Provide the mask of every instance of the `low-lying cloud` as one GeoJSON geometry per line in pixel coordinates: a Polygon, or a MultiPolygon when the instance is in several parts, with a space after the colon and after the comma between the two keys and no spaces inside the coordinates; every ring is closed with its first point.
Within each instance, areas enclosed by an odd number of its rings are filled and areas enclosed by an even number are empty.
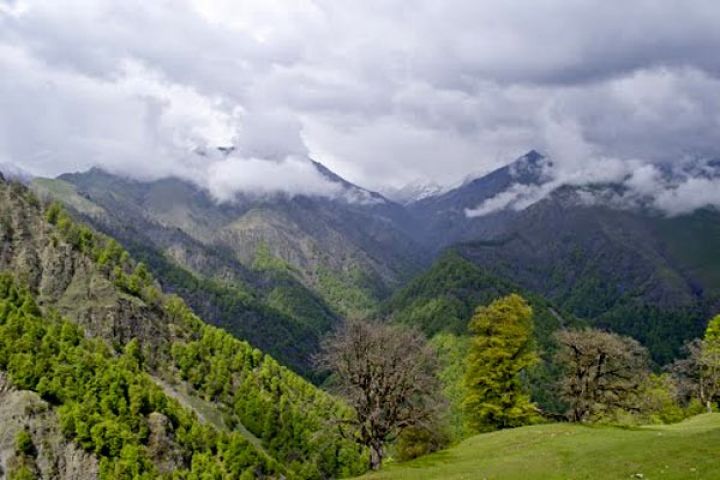
{"type": "Polygon", "coordinates": [[[663,168],[637,161],[620,161],[616,159],[592,159],[597,166],[590,172],[564,170],[553,163],[544,170],[545,178],[537,184],[514,184],[506,190],[488,199],[476,207],[465,209],[466,217],[476,218],[507,210],[520,211],[544,199],[563,186],[577,187],[576,194],[581,204],[587,206],[603,205],[619,209],[651,209],[668,216],[688,214],[700,208],[711,207],[720,208],[720,166],[718,162],[699,159],[687,160],[678,165],[667,165],[663,168]]]}
{"type": "Polygon", "coordinates": [[[279,192],[294,195],[337,197],[344,193],[344,188],[340,183],[331,181],[324,177],[311,162],[303,158],[297,157],[290,157],[280,160],[270,160],[254,158],[235,158],[232,157],[212,163],[209,167],[206,185],[214,198],[222,203],[232,201],[240,192],[260,196],[269,196],[279,192]]]}
{"type": "MultiPolygon", "coordinates": [[[[535,2],[450,0],[339,2],[326,0],[272,1],[181,0],[155,2],[0,0],[0,163],[10,163],[34,175],[52,175],[96,166],[142,179],[173,175],[189,178],[220,178],[210,187],[219,196],[238,189],[264,191],[269,184],[259,172],[273,171],[275,189],[331,195],[333,190],[312,175],[303,176],[293,158],[314,158],[357,184],[373,189],[397,188],[413,181],[453,185],[469,175],[482,175],[535,147],[554,158],[557,182],[576,184],[629,178],[637,168],[677,165],[689,158],[718,157],[717,133],[720,129],[720,4],[711,0],[657,2],[644,0],[626,2],[541,0],[535,2]],[[223,168],[191,151],[235,144],[237,159],[223,168]]],[[[669,204],[717,203],[712,191],[690,199],[690,188],[711,188],[704,181],[670,186],[657,207],[670,212],[669,204]]],[[[545,192],[518,191],[514,201],[507,194],[490,207],[518,208],[545,192]]]]}

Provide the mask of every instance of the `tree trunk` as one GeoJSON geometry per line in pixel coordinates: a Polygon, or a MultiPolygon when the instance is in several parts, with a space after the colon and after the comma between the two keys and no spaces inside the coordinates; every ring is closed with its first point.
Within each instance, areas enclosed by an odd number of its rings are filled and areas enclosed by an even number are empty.
{"type": "Polygon", "coordinates": [[[378,445],[370,445],[370,468],[373,470],[379,470],[382,464],[384,454],[382,444],[378,445]]]}
{"type": "Polygon", "coordinates": [[[712,405],[711,401],[707,399],[706,404],[707,413],[711,413],[713,412],[712,405]]]}

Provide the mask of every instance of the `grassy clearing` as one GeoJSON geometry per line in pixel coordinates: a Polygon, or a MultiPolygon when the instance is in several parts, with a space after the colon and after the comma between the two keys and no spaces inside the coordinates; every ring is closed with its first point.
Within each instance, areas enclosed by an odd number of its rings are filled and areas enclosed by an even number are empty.
{"type": "Polygon", "coordinates": [[[642,478],[647,480],[664,479],[720,479],[720,414],[704,414],[674,425],[645,427],[626,429],[613,427],[555,424],[526,427],[475,436],[450,449],[403,464],[390,464],[381,472],[364,476],[364,480],[394,480],[417,479],[427,480],[538,479],[625,479],[642,478]]]}

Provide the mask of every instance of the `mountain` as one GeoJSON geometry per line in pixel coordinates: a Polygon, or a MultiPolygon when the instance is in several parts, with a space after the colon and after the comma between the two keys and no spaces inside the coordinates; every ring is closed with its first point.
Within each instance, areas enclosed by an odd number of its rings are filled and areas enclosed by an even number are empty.
{"type": "Polygon", "coordinates": [[[416,218],[418,229],[426,244],[437,251],[456,243],[486,237],[505,225],[513,211],[504,209],[474,218],[467,215],[467,210],[475,209],[483,203],[515,188],[538,186],[545,182],[545,170],[553,165],[550,160],[533,150],[508,165],[483,176],[466,181],[460,186],[444,193],[424,198],[408,205],[409,212],[416,218]]]}
{"type": "MultiPolygon", "coordinates": [[[[171,178],[150,182],[133,181],[97,170],[33,182],[36,191],[59,199],[99,229],[119,239],[134,255],[145,260],[165,287],[180,294],[210,321],[273,353],[297,371],[312,376],[309,360],[322,334],[345,315],[374,315],[379,305],[450,248],[488,274],[540,296],[573,315],[635,337],[647,345],[658,363],[665,363],[678,354],[683,342],[701,333],[707,319],[720,308],[720,237],[720,213],[710,208],[672,218],[638,203],[631,207],[603,201],[603,192],[622,192],[620,185],[556,186],[551,177],[553,162],[534,150],[505,166],[450,190],[402,205],[346,181],[318,163],[312,163],[320,174],[339,185],[343,194],[335,197],[238,195],[233,202],[218,203],[204,190],[189,182],[171,178]],[[600,200],[588,203],[588,195],[600,200]]],[[[427,322],[444,323],[442,309],[427,322]]],[[[714,175],[710,162],[698,174],[714,175]]]]}
{"type": "Polygon", "coordinates": [[[574,189],[562,189],[546,199],[514,215],[496,235],[464,243],[457,248],[462,255],[496,275],[513,279],[525,288],[543,295],[578,316],[592,320],[595,324],[635,337],[648,347],[657,361],[664,363],[674,358],[685,341],[701,335],[708,319],[720,308],[720,285],[716,272],[720,262],[720,213],[704,209],[687,216],[672,218],[628,210],[620,210],[604,206],[581,206],[574,189]]]}
{"type": "Polygon", "coordinates": [[[586,194],[594,189],[621,188],[611,186],[559,187],[525,208],[500,208],[482,215],[468,216],[467,212],[490,200],[507,194],[540,188],[548,184],[545,175],[550,161],[533,150],[511,164],[444,194],[414,203],[409,207],[416,217],[426,219],[423,232],[427,242],[437,250],[453,244],[458,253],[493,275],[511,280],[523,288],[541,295],[564,309],[597,325],[635,336],[649,347],[656,361],[663,364],[677,355],[683,342],[701,334],[708,318],[720,308],[720,278],[717,274],[720,260],[720,213],[713,209],[703,209],[690,214],[672,217],[642,207],[622,208],[609,203],[584,201],[586,194]]]}
{"type": "Polygon", "coordinates": [[[361,474],[367,461],[363,452],[328,426],[349,413],[345,406],[247,343],[201,321],[179,297],[165,294],[143,264],[137,264],[116,241],[76,222],[56,203],[46,207],[22,184],[0,181],[0,401],[0,468],[11,478],[215,478],[325,478],[361,474]]]}
{"type": "MultiPolygon", "coordinates": [[[[88,195],[79,193],[74,185],[61,180],[34,179],[32,186],[41,197],[61,200],[76,216],[117,239],[137,258],[146,263],[165,290],[182,296],[196,312],[212,324],[220,326],[237,336],[272,354],[301,374],[312,377],[310,356],[317,351],[320,333],[336,322],[338,317],[325,303],[288,273],[270,268],[272,262],[257,262],[262,268],[253,269],[244,266],[224,250],[199,242],[182,231],[147,219],[140,209],[130,209],[116,200],[102,207],[88,199],[88,195]]],[[[94,172],[99,178],[112,179],[100,172],[94,172]]]]}
{"type": "MultiPolygon", "coordinates": [[[[164,236],[184,234],[190,241],[216,249],[247,268],[252,267],[260,250],[266,249],[271,255],[288,265],[304,285],[318,292],[340,314],[368,312],[397,285],[417,268],[417,260],[422,250],[409,232],[410,225],[402,207],[377,194],[360,188],[342,179],[318,163],[312,163],[322,175],[339,185],[343,193],[336,198],[281,194],[269,196],[238,194],[232,202],[218,203],[204,190],[189,182],[171,178],[150,182],[139,182],[118,177],[96,169],[82,174],[63,175],[58,179],[100,210],[87,206],[84,212],[101,224],[113,224],[142,231],[163,229],[164,236]]],[[[181,264],[195,271],[202,270],[204,260],[193,259],[185,241],[147,238],[181,264]]]]}
{"type": "Polygon", "coordinates": [[[417,202],[426,198],[438,196],[446,191],[445,187],[433,182],[422,182],[418,181],[410,183],[399,188],[387,188],[382,191],[383,195],[390,199],[403,205],[406,205],[417,202]]]}
{"type": "Polygon", "coordinates": [[[341,186],[343,194],[337,198],[277,195],[263,197],[239,194],[233,202],[219,203],[205,190],[190,182],[174,178],[143,182],[127,179],[96,169],[84,173],[63,175],[57,179],[34,179],[33,188],[41,197],[59,199],[80,218],[117,239],[136,257],[146,262],[166,290],[180,294],[205,319],[267,351],[303,375],[315,379],[310,357],[318,350],[319,338],[337,323],[341,315],[368,314],[404,279],[416,270],[421,249],[407,232],[409,228],[403,208],[378,194],[360,188],[342,179],[318,163],[312,163],[320,174],[341,186]]]}

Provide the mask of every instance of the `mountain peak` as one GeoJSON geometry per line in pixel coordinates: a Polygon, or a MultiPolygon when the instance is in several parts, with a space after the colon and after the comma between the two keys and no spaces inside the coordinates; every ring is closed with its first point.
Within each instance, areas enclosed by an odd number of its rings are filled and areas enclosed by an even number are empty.
{"type": "Polygon", "coordinates": [[[545,156],[541,154],[540,154],[537,150],[533,149],[531,150],[521,157],[522,158],[531,163],[536,163],[545,158],[545,156]]]}

